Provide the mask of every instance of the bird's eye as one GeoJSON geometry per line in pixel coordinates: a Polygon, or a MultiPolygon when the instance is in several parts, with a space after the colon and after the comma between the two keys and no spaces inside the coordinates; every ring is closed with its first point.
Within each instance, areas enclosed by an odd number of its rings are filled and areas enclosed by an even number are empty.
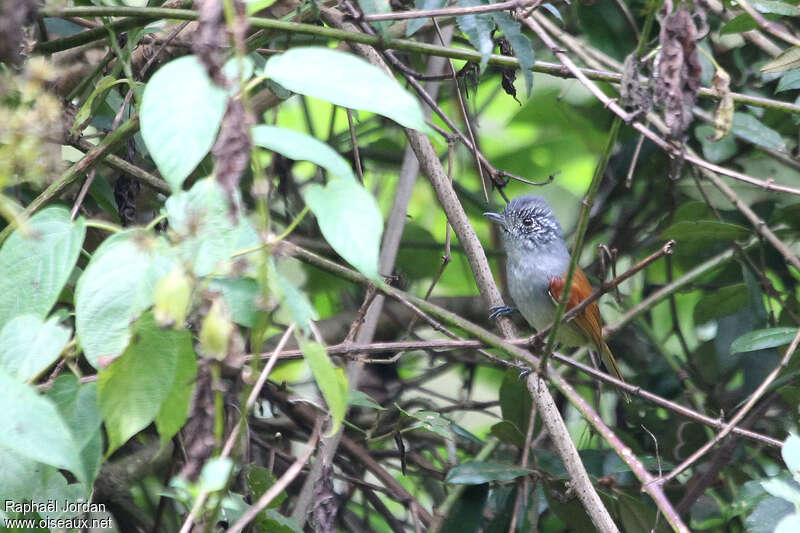
{"type": "Polygon", "coordinates": [[[529,227],[533,225],[533,218],[529,216],[527,217],[526,217],[522,220],[522,224],[527,227],[529,227]]]}

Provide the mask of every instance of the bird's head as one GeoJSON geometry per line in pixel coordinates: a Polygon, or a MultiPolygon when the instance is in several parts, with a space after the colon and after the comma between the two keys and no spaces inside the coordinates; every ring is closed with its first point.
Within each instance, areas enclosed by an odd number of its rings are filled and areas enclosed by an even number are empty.
{"type": "Polygon", "coordinates": [[[513,199],[500,214],[491,212],[483,213],[486,217],[500,226],[505,249],[510,253],[538,249],[551,243],[562,239],[562,229],[550,206],[543,197],[534,195],[524,195],[513,199]]]}

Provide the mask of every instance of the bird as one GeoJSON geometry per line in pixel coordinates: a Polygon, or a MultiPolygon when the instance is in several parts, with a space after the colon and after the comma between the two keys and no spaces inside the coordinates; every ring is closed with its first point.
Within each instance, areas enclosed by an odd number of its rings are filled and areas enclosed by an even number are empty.
{"type": "MultiPolygon", "coordinates": [[[[553,323],[557,305],[562,296],[567,272],[570,262],[570,254],[559,222],[545,198],[535,195],[522,195],[511,200],[502,213],[487,212],[483,215],[500,227],[502,241],[507,257],[506,263],[508,290],[516,306],[497,306],[490,309],[490,319],[508,315],[518,310],[529,324],[539,332],[553,323]]],[[[622,382],[623,377],[612,353],[602,336],[602,320],[596,300],[587,306],[570,322],[562,323],[557,331],[556,339],[563,347],[586,346],[594,349],[599,353],[606,368],[622,382]]],[[[576,265],[566,306],[567,311],[575,307],[592,294],[594,290],[582,269],[576,265]]],[[[626,401],[630,401],[628,395],[624,394],[626,401]]]]}

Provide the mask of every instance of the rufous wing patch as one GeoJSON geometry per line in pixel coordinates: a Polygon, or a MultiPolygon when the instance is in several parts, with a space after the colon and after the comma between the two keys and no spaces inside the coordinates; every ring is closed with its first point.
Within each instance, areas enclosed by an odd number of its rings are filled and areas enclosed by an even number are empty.
{"type": "MultiPolygon", "coordinates": [[[[602,349],[602,320],[597,302],[593,302],[575,317],[574,322],[595,345],[597,349],[602,349]]],[[[581,267],[576,267],[566,308],[567,312],[578,305],[593,293],[592,287],[581,267]]],[[[560,301],[564,287],[564,277],[556,278],[551,278],[548,292],[556,302],[560,301]]]]}

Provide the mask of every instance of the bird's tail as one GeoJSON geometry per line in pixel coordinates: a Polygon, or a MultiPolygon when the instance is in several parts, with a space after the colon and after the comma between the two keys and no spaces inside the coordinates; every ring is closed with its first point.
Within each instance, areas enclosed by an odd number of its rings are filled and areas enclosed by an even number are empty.
{"type": "MultiPolygon", "coordinates": [[[[606,343],[601,339],[599,349],[602,360],[607,370],[621,381],[625,381],[622,375],[614,357],[610,349],[606,343]]],[[[626,402],[630,403],[631,399],[627,392],[621,391],[626,402]]]]}

